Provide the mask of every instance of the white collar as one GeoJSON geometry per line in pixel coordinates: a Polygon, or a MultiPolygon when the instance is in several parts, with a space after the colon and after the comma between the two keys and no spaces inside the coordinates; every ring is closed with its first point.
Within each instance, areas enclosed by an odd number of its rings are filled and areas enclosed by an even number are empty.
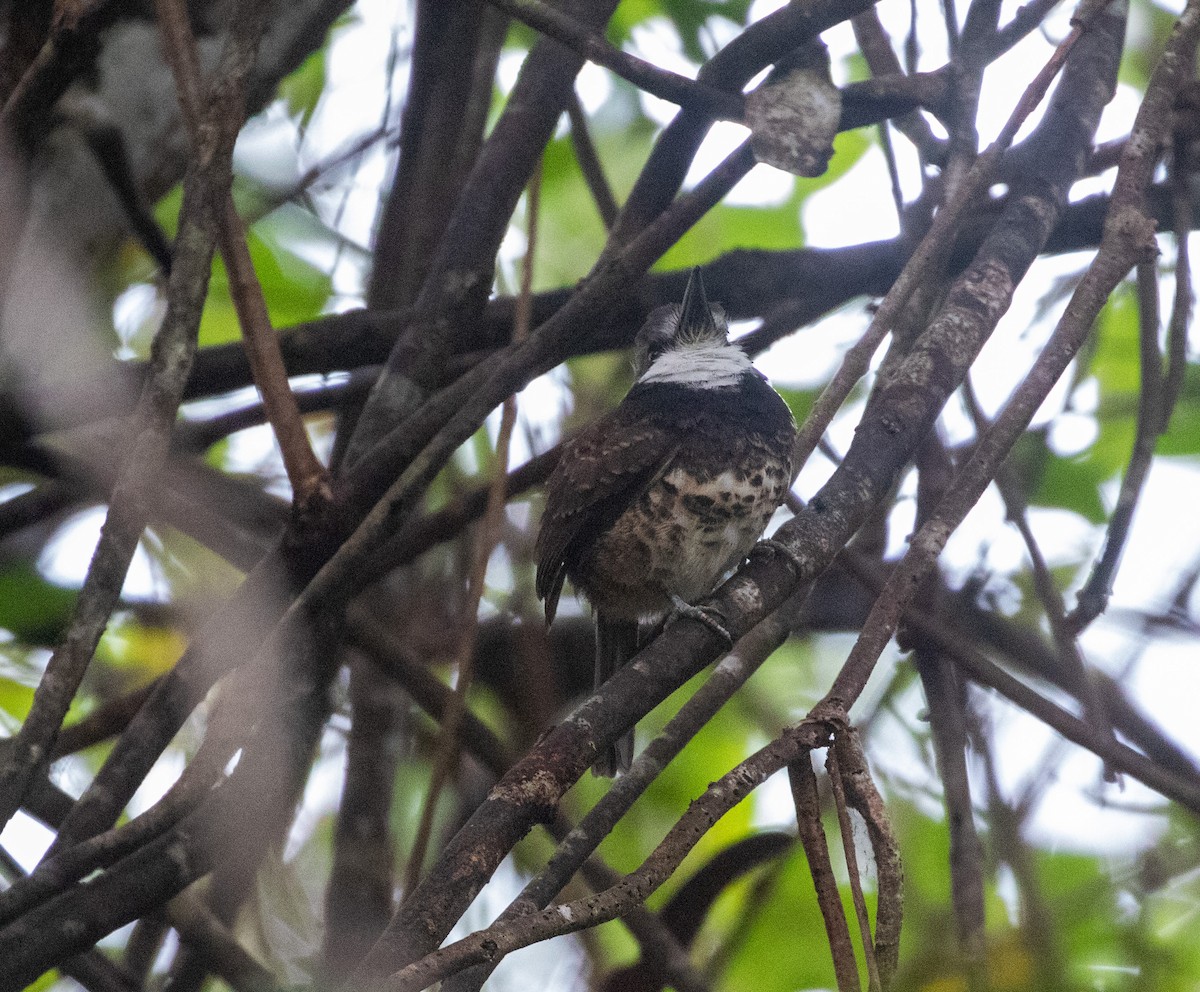
{"type": "Polygon", "coordinates": [[[750,359],[740,347],[726,342],[709,341],[701,344],[685,345],[669,350],[658,356],[637,382],[642,383],[671,383],[707,389],[728,388],[739,384],[744,373],[753,367],[750,359]]]}

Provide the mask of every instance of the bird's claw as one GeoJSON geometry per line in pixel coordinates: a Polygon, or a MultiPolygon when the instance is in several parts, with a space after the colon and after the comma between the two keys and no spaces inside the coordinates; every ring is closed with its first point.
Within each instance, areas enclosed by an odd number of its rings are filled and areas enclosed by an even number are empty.
{"type": "Polygon", "coordinates": [[[689,604],[677,595],[671,595],[673,610],[666,622],[666,626],[681,618],[693,619],[703,624],[732,646],[733,638],[724,625],[725,617],[715,608],[689,604]]]}

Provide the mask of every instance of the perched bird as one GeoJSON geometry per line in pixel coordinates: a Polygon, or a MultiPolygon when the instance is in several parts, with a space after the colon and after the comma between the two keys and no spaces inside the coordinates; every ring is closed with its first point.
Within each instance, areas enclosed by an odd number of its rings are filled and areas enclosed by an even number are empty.
{"type": "MultiPolygon", "coordinates": [[[[693,606],[746,557],[790,487],[795,424],[787,406],[738,346],[728,341],[728,320],[722,307],[707,301],[699,268],[691,273],[682,304],[656,307],[636,337],[635,383],[620,404],[564,445],[562,457],[546,486],[546,503],[537,543],[536,594],[544,600],[547,625],[553,622],[565,577],[594,607],[596,629],[595,682],[597,688],[639,649],[639,627],[675,613],[699,618],[729,638],[718,618],[693,606]]],[[[593,766],[594,773],[611,776],[629,767],[634,743],[632,730],[593,766]]]]}

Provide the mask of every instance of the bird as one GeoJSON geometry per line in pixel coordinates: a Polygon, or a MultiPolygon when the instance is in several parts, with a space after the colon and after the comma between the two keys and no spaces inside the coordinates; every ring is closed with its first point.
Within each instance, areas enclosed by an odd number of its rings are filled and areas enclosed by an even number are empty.
{"type": "MultiPolygon", "coordinates": [[[[635,338],[634,383],[619,405],[564,443],[561,457],[545,486],[545,504],[535,548],[537,596],[543,601],[547,626],[553,623],[565,579],[591,603],[595,620],[595,684],[597,688],[640,649],[643,633],[682,616],[697,618],[731,641],[717,610],[694,606],[747,557],[790,488],[796,427],[788,406],[729,335],[729,321],[722,306],[708,301],[699,267],[691,272],[681,303],[653,309],[635,338]]],[[[633,729],[595,760],[593,773],[611,777],[630,768],[634,744],[633,729]]]]}

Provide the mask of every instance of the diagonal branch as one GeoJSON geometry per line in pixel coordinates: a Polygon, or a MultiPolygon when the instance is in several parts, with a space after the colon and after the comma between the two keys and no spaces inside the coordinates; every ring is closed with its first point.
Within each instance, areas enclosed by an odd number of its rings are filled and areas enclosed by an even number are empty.
{"type": "Polygon", "coordinates": [[[616,918],[629,908],[643,903],[672,873],[701,838],[724,815],[774,773],[807,755],[810,750],[828,741],[829,727],[821,721],[808,721],[785,731],[780,737],[710,785],[704,794],[697,798],[642,865],[611,888],[591,896],[496,925],[432,953],[394,975],[381,986],[389,992],[417,992],[466,966],[488,962],[495,957],[552,937],[585,929],[616,918]]]}
{"type": "MultiPolygon", "coordinates": [[[[733,636],[740,636],[797,587],[822,572],[889,488],[1003,313],[1014,287],[1043,246],[1065,202],[1067,189],[1083,163],[1100,110],[1110,93],[1120,52],[1123,21],[1119,15],[1101,16],[1075,48],[1068,67],[1076,100],[1059,102],[1039,127],[1044,152],[1037,157],[1040,174],[1009,206],[1006,215],[951,294],[950,306],[921,338],[872,413],[860,427],[846,459],[810,506],[776,534],[795,560],[751,561],[706,601],[728,619],[733,636]]],[[[672,627],[672,637],[657,639],[539,742],[501,781],[453,839],[420,887],[408,899],[363,968],[375,976],[418,959],[435,948],[514,844],[537,821],[545,817],[603,747],[714,657],[724,643],[703,624],[681,621],[672,627]]],[[[602,269],[577,293],[576,300],[607,286],[608,273],[602,269]]]]}
{"type": "Polygon", "coordinates": [[[577,21],[540,0],[490,0],[495,6],[546,35],[571,48],[586,59],[608,69],[646,92],[682,106],[694,107],[720,120],[741,120],[744,109],[740,96],[659,67],[615,47],[594,31],[581,27],[577,21]]]}
{"type": "MultiPolygon", "coordinates": [[[[227,183],[213,190],[218,238],[229,275],[230,290],[241,325],[247,357],[276,438],[293,491],[296,508],[302,514],[313,510],[313,500],[329,500],[326,472],[313,450],[295,397],[291,390],[275,332],[271,325],[262,288],[254,269],[242,224],[234,204],[231,185],[227,183]]],[[[193,149],[200,150],[204,124],[201,106],[201,72],[188,15],[181,0],[156,0],[156,8],[186,125],[192,137],[193,149]]]]}
{"type": "Polygon", "coordinates": [[[35,772],[47,762],[62,722],[119,596],[147,517],[144,501],[167,453],[170,433],[194,356],[201,310],[207,289],[218,205],[212,191],[231,182],[230,163],[234,139],[244,119],[244,88],[264,25],[265,12],[257,8],[237,17],[210,96],[205,143],[186,183],[174,266],[168,285],[168,311],[154,341],[151,379],[144,388],[136,415],[136,432],[130,454],[113,491],[108,515],[64,640],[52,656],[34,698],[33,707],[17,735],[8,744],[0,766],[0,823],[6,823],[19,805],[35,772]]]}

